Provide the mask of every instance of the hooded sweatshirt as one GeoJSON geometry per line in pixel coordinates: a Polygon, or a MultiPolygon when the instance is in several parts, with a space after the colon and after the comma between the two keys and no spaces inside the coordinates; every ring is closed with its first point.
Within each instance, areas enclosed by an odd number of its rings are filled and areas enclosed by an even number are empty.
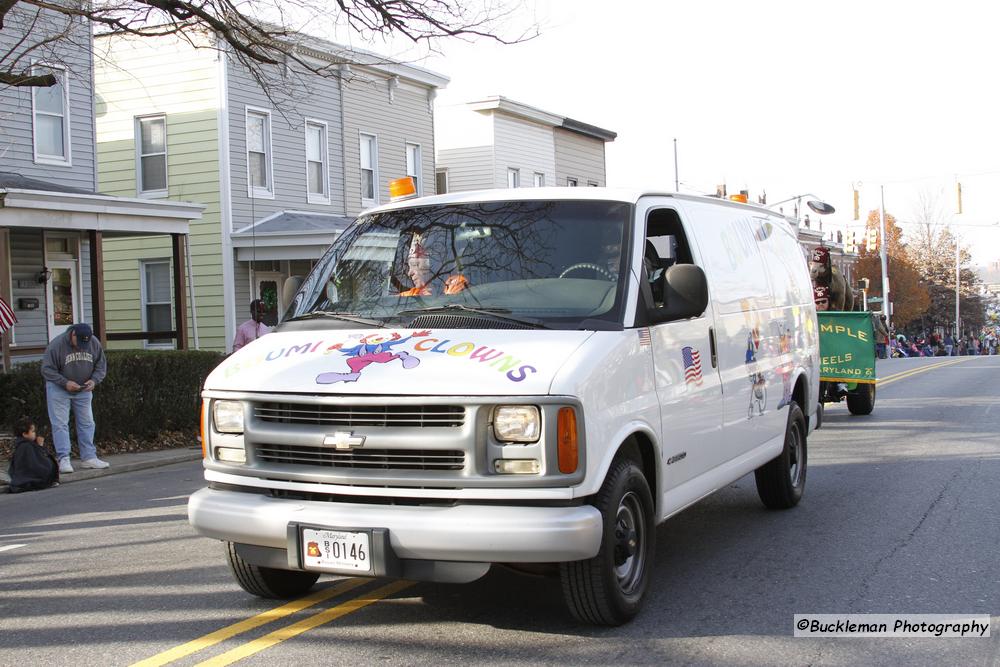
{"type": "Polygon", "coordinates": [[[66,388],[67,383],[71,380],[82,386],[86,381],[93,380],[98,385],[104,378],[107,371],[106,359],[102,348],[96,337],[92,336],[89,341],[85,343],[78,341],[78,348],[74,349],[70,341],[70,330],[50,342],[44,355],[41,372],[45,380],[66,388]]]}

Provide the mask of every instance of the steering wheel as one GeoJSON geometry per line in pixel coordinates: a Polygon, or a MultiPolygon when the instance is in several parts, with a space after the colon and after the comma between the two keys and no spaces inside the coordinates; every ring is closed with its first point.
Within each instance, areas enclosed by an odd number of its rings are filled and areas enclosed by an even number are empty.
{"type": "Polygon", "coordinates": [[[614,278],[610,272],[601,266],[591,263],[577,263],[567,267],[559,274],[559,278],[563,278],[574,271],[581,270],[588,270],[594,272],[610,281],[614,282],[614,278]]]}

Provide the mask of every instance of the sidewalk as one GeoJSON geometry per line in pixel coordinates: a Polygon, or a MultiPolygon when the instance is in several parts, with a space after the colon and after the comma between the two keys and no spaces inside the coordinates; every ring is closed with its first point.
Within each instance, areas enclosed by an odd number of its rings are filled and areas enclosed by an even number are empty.
{"type": "MultiPolygon", "coordinates": [[[[74,458],[71,462],[76,472],[59,475],[61,484],[91,479],[114,474],[159,467],[176,463],[201,459],[202,455],[200,447],[193,448],[179,448],[146,452],[141,452],[102,456],[102,460],[106,461],[110,464],[109,468],[97,470],[80,468],[80,460],[74,458]]],[[[9,462],[5,460],[0,460],[0,494],[6,493],[9,480],[7,474],[9,462]]]]}

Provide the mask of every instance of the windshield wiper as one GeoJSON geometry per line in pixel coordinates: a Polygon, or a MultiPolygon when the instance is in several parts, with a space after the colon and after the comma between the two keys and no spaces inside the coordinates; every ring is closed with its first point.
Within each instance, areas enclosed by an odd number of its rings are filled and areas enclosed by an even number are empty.
{"type": "Polygon", "coordinates": [[[462,311],[522,324],[536,328],[551,328],[540,320],[529,318],[524,318],[511,315],[510,309],[489,307],[476,308],[460,304],[448,304],[446,305],[399,311],[396,315],[415,315],[436,312],[445,312],[462,311]]]}
{"type": "Polygon", "coordinates": [[[385,323],[379,320],[364,318],[350,312],[330,311],[319,310],[321,311],[314,311],[286,320],[286,322],[302,321],[304,320],[324,318],[337,319],[374,327],[385,328],[385,323]]]}

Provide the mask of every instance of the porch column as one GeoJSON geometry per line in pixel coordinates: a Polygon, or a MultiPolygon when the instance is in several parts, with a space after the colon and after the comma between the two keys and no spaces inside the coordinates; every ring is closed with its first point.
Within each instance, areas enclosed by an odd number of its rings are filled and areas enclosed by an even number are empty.
{"type": "Polygon", "coordinates": [[[174,303],[175,309],[176,347],[180,350],[188,349],[187,311],[186,290],[186,234],[172,234],[174,303]]]}
{"type": "Polygon", "coordinates": [[[103,236],[101,231],[89,230],[91,288],[92,302],[93,332],[103,345],[107,346],[106,328],[105,290],[103,278],[103,236]]]}
{"type": "MultiPolygon", "coordinates": [[[[0,228],[0,294],[12,309],[16,307],[12,299],[12,288],[7,279],[10,274],[9,230],[5,228],[0,228]]],[[[4,334],[0,334],[0,372],[11,370],[10,344],[11,332],[9,331],[4,334]]]]}

